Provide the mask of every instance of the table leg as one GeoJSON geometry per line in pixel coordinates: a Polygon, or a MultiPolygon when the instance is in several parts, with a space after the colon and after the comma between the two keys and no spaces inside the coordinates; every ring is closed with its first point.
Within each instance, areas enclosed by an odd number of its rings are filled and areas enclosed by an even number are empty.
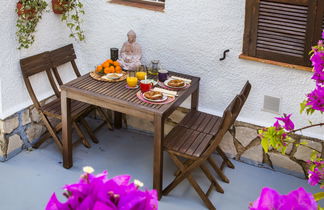
{"type": "Polygon", "coordinates": [[[154,120],[155,131],[154,132],[154,159],[153,166],[154,164],[153,175],[153,188],[157,190],[158,194],[158,199],[160,200],[162,196],[163,176],[163,148],[164,128],[164,120],[162,116],[155,115],[154,120]]]}
{"type": "Polygon", "coordinates": [[[198,86],[196,90],[192,93],[191,100],[191,110],[196,110],[198,109],[199,97],[199,83],[198,86]]]}
{"type": "Polygon", "coordinates": [[[115,111],[114,112],[114,128],[118,129],[122,128],[122,113],[115,111]]]}
{"type": "Polygon", "coordinates": [[[66,168],[70,168],[73,166],[72,153],[72,143],[71,124],[72,124],[71,117],[71,99],[67,98],[66,92],[63,89],[61,92],[61,100],[62,120],[62,133],[63,153],[63,167],[66,168]]]}

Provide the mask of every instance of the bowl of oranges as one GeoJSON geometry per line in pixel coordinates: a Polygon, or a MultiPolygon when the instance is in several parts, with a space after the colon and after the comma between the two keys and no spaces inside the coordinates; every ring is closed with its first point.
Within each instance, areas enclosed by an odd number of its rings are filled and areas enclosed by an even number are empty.
{"type": "Polygon", "coordinates": [[[120,74],[121,72],[122,74],[122,69],[118,61],[114,61],[110,59],[108,59],[100,65],[99,64],[96,68],[96,73],[103,75],[114,73],[120,74]]]}
{"type": "Polygon", "coordinates": [[[126,78],[126,74],[122,69],[118,61],[114,61],[110,59],[107,60],[101,64],[95,67],[95,71],[91,72],[90,75],[95,79],[103,81],[111,81],[109,82],[121,81],[125,79],[126,78]]]}

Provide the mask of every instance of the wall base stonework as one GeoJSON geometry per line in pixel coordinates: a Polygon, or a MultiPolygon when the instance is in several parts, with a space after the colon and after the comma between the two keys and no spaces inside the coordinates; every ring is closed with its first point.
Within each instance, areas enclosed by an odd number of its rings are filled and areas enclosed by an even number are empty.
{"type": "MultiPolygon", "coordinates": [[[[271,149],[267,155],[263,150],[260,143],[257,132],[262,127],[237,121],[231,129],[225,135],[220,145],[221,149],[231,158],[249,164],[270,169],[303,178],[306,178],[308,169],[306,163],[312,151],[315,150],[322,154],[323,146],[323,140],[296,135],[293,136],[297,143],[306,142],[306,146],[301,145],[300,147],[292,146],[288,147],[285,155],[271,149]]],[[[40,116],[35,108],[31,106],[11,116],[4,120],[0,120],[0,161],[5,161],[16,155],[21,151],[29,148],[40,139],[41,135],[46,132],[46,127],[41,123],[40,116]]],[[[138,130],[141,132],[152,133],[154,130],[153,122],[131,116],[127,116],[128,126],[132,129],[138,130]]],[[[184,117],[190,110],[180,107],[166,119],[165,126],[165,135],[167,135],[184,117]]],[[[91,112],[88,117],[100,119],[97,113],[91,112]]],[[[41,102],[45,104],[51,101],[56,97],[51,97],[41,102]]]]}
{"type": "MultiPolygon", "coordinates": [[[[19,153],[24,149],[28,149],[32,147],[32,145],[38,141],[42,135],[46,132],[46,128],[41,121],[40,115],[33,105],[29,107],[20,111],[9,117],[0,121],[0,161],[5,161],[13,157],[19,153]]],[[[55,99],[55,96],[52,96],[42,101],[41,100],[41,105],[48,103],[54,99],[55,99]]]]}

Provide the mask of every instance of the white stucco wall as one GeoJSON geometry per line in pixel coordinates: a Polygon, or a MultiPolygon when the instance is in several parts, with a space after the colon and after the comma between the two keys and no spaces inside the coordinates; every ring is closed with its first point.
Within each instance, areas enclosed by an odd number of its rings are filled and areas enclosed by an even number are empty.
{"type": "MultiPolygon", "coordinates": [[[[138,37],[138,42],[142,45],[144,54],[143,58],[144,64],[153,59],[159,59],[164,68],[201,77],[201,84],[199,109],[212,113],[218,114],[222,112],[229,102],[241,88],[247,79],[254,85],[250,96],[238,120],[261,125],[268,125],[273,123],[274,114],[262,111],[264,94],[282,98],[282,112],[292,113],[298,127],[306,123],[307,117],[299,115],[299,104],[307,92],[313,88],[314,84],[310,79],[312,73],[238,59],[238,55],[241,53],[244,24],[245,0],[232,1],[216,0],[167,0],[164,13],[107,3],[107,0],[83,0],[85,5],[84,28],[86,32],[87,39],[85,43],[74,43],[78,57],[77,61],[81,71],[86,73],[96,65],[109,57],[109,47],[120,47],[126,39],[126,34],[129,29],[136,30],[138,37]],[[218,61],[225,49],[232,50],[225,61],[218,61]]],[[[16,50],[15,29],[16,15],[14,11],[16,1],[0,0],[0,22],[1,26],[0,41],[0,59],[3,63],[1,66],[2,94],[0,117],[3,118],[25,107],[31,103],[22,79],[18,62],[20,58],[56,48],[72,42],[68,37],[68,30],[52,12],[45,14],[38,27],[35,44],[29,49],[20,51],[16,50]]],[[[49,86],[43,81],[44,75],[35,77],[41,98],[50,95],[49,86]]],[[[303,133],[311,136],[320,137],[324,134],[319,128],[303,133]]],[[[324,119],[319,115],[311,117],[314,122],[324,119]]],[[[67,74],[66,79],[72,78],[67,74]]]]}

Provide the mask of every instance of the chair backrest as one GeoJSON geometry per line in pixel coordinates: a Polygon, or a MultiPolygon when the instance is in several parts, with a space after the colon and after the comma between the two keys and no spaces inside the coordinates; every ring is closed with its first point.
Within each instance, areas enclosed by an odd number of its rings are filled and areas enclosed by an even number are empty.
{"type": "MultiPolygon", "coordinates": [[[[239,95],[244,97],[244,103],[248,97],[249,94],[252,86],[251,85],[249,81],[247,81],[241,91],[239,95]]],[[[242,107],[244,104],[243,102],[243,104],[242,107]]]]}
{"type": "Polygon", "coordinates": [[[63,47],[50,51],[50,58],[53,72],[56,79],[59,85],[63,85],[63,83],[58,71],[57,67],[59,66],[70,62],[72,65],[74,72],[77,77],[80,77],[81,75],[79,71],[75,62],[76,56],[74,49],[73,44],[70,44],[63,47]]]}
{"type": "Polygon", "coordinates": [[[247,99],[251,89],[251,84],[247,81],[241,91],[239,95],[238,96],[241,100],[241,104],[236,115],[233,119],[232,123],[233,125],[243,107],[247,99]]]}
{"type": "Polygon", "coordinates": [[[29,57],[20,60],[20,64],[23,77],[25,83],[29,94],[35,106],[39,111],[41,107],[36,95],[33,89],[32,85],[30,81],[30,77],[34,75],[42,72],[46,72],[48,78],[51,86],[56,96],[59,96],[59,91],[57,87],[54,79],[51,72],[51,63],[49,57],[49,52],[43,52],[43,53],[29,57]]]}
{"type": "Polygon", "coordinates": [[[242,102],[240,97],[237,95],[231,102],[227,108],[226,108],[220,121],[220,125],[218,130],[210,144],[207,148],[202,155],[202,157],[208,158],[216,149],[219,144],[228,130],[231,126],[234,118],[238,115],[240,106],[242,102]]]}

